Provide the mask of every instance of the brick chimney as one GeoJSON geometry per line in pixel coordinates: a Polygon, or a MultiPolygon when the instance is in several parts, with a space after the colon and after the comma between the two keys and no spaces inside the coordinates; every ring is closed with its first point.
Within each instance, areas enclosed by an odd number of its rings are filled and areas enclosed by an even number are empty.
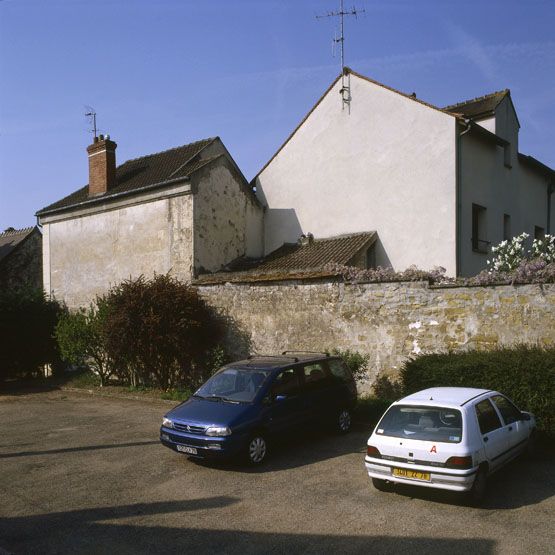
{"type": "Polygon", "coordinates": [[[93,144],[87,147],[89,163],[89,197],[97,196],[105,193],[115,186],[116,182],[116,162],[115,151],[117,147],[116,143],[110,140],[109,135],[99,135],[95,139],[93,144]]]}

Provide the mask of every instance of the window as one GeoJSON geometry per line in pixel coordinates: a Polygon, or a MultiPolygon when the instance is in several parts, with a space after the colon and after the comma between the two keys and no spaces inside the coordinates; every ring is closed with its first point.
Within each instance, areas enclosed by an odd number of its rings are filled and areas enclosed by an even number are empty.
{"type": "Polygon", "coordinates": [[[276,378],[272,390],[272,396],[282,395],[293,396],[299,394],[299,381],[298,376],[294,369],[290,368],[281,372],[276,378]]]}
{"type": "Polygon", "coordinates": [[[481,433],[485,434],[502,427],[501,422],[493,406],[489,400],[486,399],[476,404],[475,408],[481,433]]]}
{"type": "Polygon", "coordinates": [[[448,408],[429,406],[393,405],[386,413],[376,428],[376,433],[386,436],[450,443],[459,443],[462,438],[462,416],[460,410],[448,408]]]}
{"type": "Polygon", "coordinates": [[[508,399],[500,395],[493,397],[493,401],[501,414],[506,424],[510,424],[519,421],[522,417],[521,413],[508,399]]]}
{"type": "Polygon", "coordinates": [[[350,373],[343,362],[339,360],[333,359],[328,362],[328,366],[331,372],[332,376],[339,379],[343,381],[350,381],[351,378],[350,373]]]}
{"type": "Polygon", "coordinates": [[[545,236],[545,230],[544,228],[539,226],[535,226],[534,229],[534,238],[540,240],[538,239],[543,239],[545,236]]]}
{"type": "Polygon", "coordinates": [[[472,250],[481,253],[487,253],[488,249],[489,243],[486,239],[486,215],[487,209],[484,207],[476,204],[472,204],[472,250]]]}
{"type": "Polygon", "coordinates": [[[366,254],[366,268],[368,269],[372,269],[376,268],[376,254],[375,243],[374,243],[367,249],[366,254]]]}
{"type": "Polygon", "coordinates": [[[304,366],[304,377],[305,383],[308,389],[316,389],[324,385],[326,381],[326,374],[324,369],[322,365],[318,363],[308,365],[304,366]]]}
{"type": "Polygon", "coordinates": [[[506,214],[504,214],[503,219],[503,239],[506,240],[511,240],[512,237],[511,232],[511,219],[510,215],[506,214]]]}

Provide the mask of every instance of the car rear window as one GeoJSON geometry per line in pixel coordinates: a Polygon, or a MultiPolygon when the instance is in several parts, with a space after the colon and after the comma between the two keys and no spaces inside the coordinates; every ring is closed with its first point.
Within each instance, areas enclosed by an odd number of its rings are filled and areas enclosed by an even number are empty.
{"type": "Polygon", "coordinates": [[[376,433],[380,435],[446,443],[459,443],[462,438],[462,416],[459,410],[450,408],[430,406],[394,405],[388,409],[376,428],[376,433]]]}

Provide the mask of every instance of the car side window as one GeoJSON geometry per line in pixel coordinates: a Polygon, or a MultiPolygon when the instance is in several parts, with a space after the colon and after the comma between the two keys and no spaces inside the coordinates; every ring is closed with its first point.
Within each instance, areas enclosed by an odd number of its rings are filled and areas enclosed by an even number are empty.
{"type": "Polygon", "coordinates": [[[476,404],[475,408],[481,433],[481,434],[485,434],[502,427],[501,422],[493,406],[489,400],[486,399],[476,404]]]}
{"type": "Polygon", "coordinates": [[[275,398],[276,395],[282,395],[293,396],[298,394],[300,387],[298,375],[292,367],[281,372],[276,378],[272,387],[272,394],[275,398]]]}
{"type": "Polygon", "coordinates": [[[333,359],[328,361],[328,366],[331,372],[332,376],[340,379],[343,381],[349,381],[351,378],[350,373],[348,369],[344,363],[341,360],[333,359]]]}
{"type": "Polygon", "coordinates": [[[322,364],[318,363],[315,363],[307,365],[303,367],[304,375],[304,380],[306,385],[308,389],[316,389],[324,385],[326,381],[326,374],[322,364]]]}
{"type": "Polygon", "coordinates": [[[521,420],[521,412],[505,397],[500,395],[492,396],[492,399],[501,414],[505,424],[510,424],[515,422],[521,420]]]}

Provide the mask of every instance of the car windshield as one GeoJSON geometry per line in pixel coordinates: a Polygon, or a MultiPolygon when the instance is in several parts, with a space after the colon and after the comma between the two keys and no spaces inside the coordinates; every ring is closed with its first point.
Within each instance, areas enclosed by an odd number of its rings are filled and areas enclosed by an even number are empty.
{"type": "Polygon", "coordinates": [[[235,402],[252,402],[263,384],[271,372],[261,370],[257,370],[234,368],[224,368],[214,375],[203,385],[196,391],[195,396],[214,400],[219,400],[235,402]]]}
{"type": "Polygon", "coordinates": [[[401,438],[450,443],[459,443],[462,438],[462,416],[459,410],[450,408],[429,406],[395,405],[386,412],[376,429],[376,434],[401,438]]]}

